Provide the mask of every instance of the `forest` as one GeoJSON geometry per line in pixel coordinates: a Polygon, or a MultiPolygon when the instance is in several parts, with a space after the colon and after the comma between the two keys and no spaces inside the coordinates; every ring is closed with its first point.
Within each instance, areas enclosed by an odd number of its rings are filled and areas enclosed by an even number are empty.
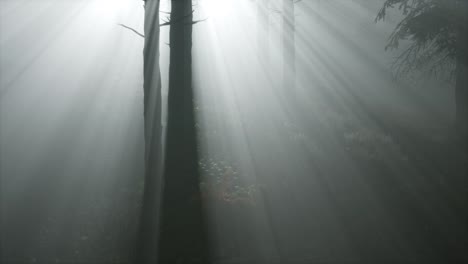
{"type": "Polygon", "coordinates": [[[398,264],[468,264],[468,50],[468,0],[31,0],[0,0],[0,264],[398,264]]]}

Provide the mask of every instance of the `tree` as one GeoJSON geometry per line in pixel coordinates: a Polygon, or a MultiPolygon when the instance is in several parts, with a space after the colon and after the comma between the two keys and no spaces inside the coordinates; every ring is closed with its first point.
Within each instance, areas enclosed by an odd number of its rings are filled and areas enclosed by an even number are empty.
{"type": "Polygon", "coordinates": [[[145,2],[145,14],[144,33],[145,39],[143,56],[144,62],[144,127],[145,149],[145,169],[144,186],[142,204],[136,254],[136,262],[144,264],[147,263],[155,263],[157,259],[157,237],[159,220],[160,184],[162,168],[162,136],[161,113],[161,85],[159,63],[159,0],[149,0],[145,2]]]}
{"type": "Polygon", "coordinates": [[[269,12],[270,10],[281,15],[282,19],[282,27],[281,31],[282,45],[283,70],[282,73],[282,94],[288,109],[297,104],[296,100],[297,96],[296,91],[296,68],[295,25],[295,4],[301,0],[280,0],[282,4],[281,10],[270,8],[268,0],[257,0],[257,19],[258,17],[257,47],[261,67],[268,67],[268,61],[269,57],[268,52],[269,18],[269,12]]]}
{"type": "Polygon", "coordinates": [[[467,137],[468,115],[468,51],[468,0],[386,0],[383,6],[376,17],[376,21],[384,20],[388,9],[397,8],[401,11],[404,17],[398,24],[389,38],[389,42],[385,49],[398,49],[401,41],[406,40],[410,42],[408,47],[395,60],[396,69],[398,74],[403,74],[418,70],[423,70],[433,75],[444,74],[448,73],[455,82],[456,122],[457,131],[463,140],[467,137]]]}
{"type": "Polygon", "coordinates": [[[302,0],[281,0],[282,4],[282,28],[281,32],[282,42],[282,47],[283,69],[282,76],[283,96],[285,99],[285,108],[289,114],[290,118],[292,118],[303,110],[300,103],[296,82],[296,18],[295,5],[302,0]]]}
{"type": "Polygon", "coordinates": [[[258,18],[257,27],[257,49],[259,58],[261,65],[268,65],[269,53],[268,55],[269,45],[269,19],[268,4],[268,0],[257,0],[257,20],[258,18]]]}
{"type": "Polygon", "coordinates": [[[159,245],[159,263],[177,263],[181,261],[192,261],[209,258],[208,251],[206,226],[200,200],[197,140],[194,111],[194,99],[192,83],[192,25],[198,22],[193,20],[192,0],[171,0],[170,27],[170,56],[167,131],[165,146],[163,183],[162,214],[159,245]]]}
{"type": "Polygon", "coordinates": [[[283,59],[283,85],[286,93],[289,93],[288,97],[291,96],[296,96],[295,92],[296,86],[296,69],[295,62],[296,64],[295,33],[295,0],[283,0],[283,11],[282,15],[283,21],[282,25],[283,59]]]}
{"type": "Polygon", "coordinates": [[[177,261],[196,258],[200,259],[208,257],[207,237],[201,204],[197,198],[200,194],[199,189],[198,160],[195,127],[193,91],[192,86],[191,52],[192,44],[192,25],[201,21],[193,21],[192,0],[172,0],[170,18],[165,23],[159,24],[159,0],[145,0],[145,31],[143,35],[130,27],[120,25],[145,38],[144,55],[144,95],[145,173],[143,200],[137,245],[136,263],[172,263],[177,261]],[[160,26],[170,26],[170,55],[168,112],[166,137],[163,141],[161,83],[159,65],[159,31],[160,26]]]}

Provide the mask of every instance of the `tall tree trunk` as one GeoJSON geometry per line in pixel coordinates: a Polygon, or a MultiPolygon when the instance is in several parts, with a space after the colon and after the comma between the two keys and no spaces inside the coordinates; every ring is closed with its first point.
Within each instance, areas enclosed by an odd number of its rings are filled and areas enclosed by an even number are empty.
{"type": "MultiPolygon", "coordinates": [[[[464,156],[461,168],[459,168],[462,174],[461,174],[463,178],[461,184],[457,182],[463,189],[464,202],[463,206],[464,210],[465,223],[468,222],[468,181],[467,177],[468,169],[468,1],[464,0],[458,2],[460,6],[457,8],[461,13],[461,18],[459,22],[459,31],[457,47],[457,57],[456,88],[456,116],[457,128],[461,144],[464,146],[464,156]]],[[[466,239],[468,236],[468,231],[466,228],[462,233],[466,239]]],[[[467,242],[465,239],[465,247],[467,242]]]]}
{"type": "Polygon", "coordinates": [[[268,4],[268,0],[257,0],[257,51],[262,68],[264,65],[269,66],[268,58],[269,59],[268,53],[269,45],[268,47],[269,39],[269,19],[268,4]]]}
{"type": "Polygon", "coordinates": [[[283,85],[286,99],[287,98],[291,100],[287,100],[289,104],[296,104],[297,95],[296,86],[296,70],[295,63],[296,65],[295,34],[295,11],[294,0],[283,0],[283,27],[282,31],[283,53],[283,85]]]}
{"type": "Polygon", "coordinates": [[[144,53],[144,125],[145,151],[145,174],[142,207],[140,217],[140,222],[136,253],[136,263],[146,264],[147,263],[156,263],[157,257],[158,225],[159,221],[160,181],[162,173],[162,149],[161,102],[161,85],[159,63],[159,0],[147,0],[145,3],[145,19],[144,30],[145,34],[144,53]]]}
{"type": "Polygon", "coordinates": [[[468,50],[468,5],[467,1],[459,1],[459,7],[458,9],[461,13],[461,18],[459,22],[459,33],[457,47],[457,57],[456,88],[456,121],[459,134],[465,142],[468,135],[468,102],[468,50]]]}
{"type": "Polygon", "coordinates": [[[196,130],[195,129],[194,102],[192,83],[192,26],[193,20],[191,0],[172,0],[171,4],[170,53],[167,134],[166,138],[162,211],[162,218],[159,249],[160,253],[159,257],[160,263],[174,263],[182,261],[192,261],[207,258],[208,254],[207,235],[205,231],[205,224],[200,197],[196,130]]]}

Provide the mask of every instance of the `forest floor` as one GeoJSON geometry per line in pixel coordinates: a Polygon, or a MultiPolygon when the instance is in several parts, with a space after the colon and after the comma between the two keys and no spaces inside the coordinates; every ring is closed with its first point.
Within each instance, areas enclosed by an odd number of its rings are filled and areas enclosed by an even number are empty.
{"type": "MultiPolygon", "coordinates": [[[[323,263],[384,264],[402,264],[407,263],[446,264],[444,256],[451,255],[450,263],[467,263],[468,255],[462,252],[468,241],[463,224],[463,219],[466,215],[466,176],[462,166],[466,160],[465,153],[450,128],[434,128],[423,123],[416,124],[390,116],[380,117],[385,123],[385,129],[376,129],[361,124],[350,122],[335,129],[337,134],[342,136],[339,139],[354,162],[361,169],[364,180],[374,188],[389,211],[393,212],[407,236],[418,241],[428,239],[429,248],[437,248],[442,252],[436,256],[421,250],[421,258],[406,259],[395,256],[374,256],[361,260],[345,259],[338,260],[331,258],[326,259],[314,258],[311,253],[304,251],[304,256],[299,255],[266,260],[243,258],[235,255],[217,260],[213,263],[224,263],[229,264],[246,263],[304,263],[319,264],[323,263]],[[446,233],[437,232],[446,221],[455,225],[445,227],[446,233]],[[444,212],[448,212],[457,219],[445,219],[444,212]],[[458,232],[462,233],[457,237],[450,237],[444,242],[443,238],[458,232]],[[414,200],[426,200],[427,204],[417,204],[414,200]],[[404,185],[405,178],[413,178],[418,180],[408,180],[409,185],[404,185]],[[396,169],[393,164],[400,164],[396,169]]],[[[131,263],[128,259],[129,255],[124,244],[113,245],[113,241],[120,241],[123,237],[113,237],[111,233],[107,241],[96,239],[91,243],[92,238],[80,236],[75,244],[76,249],[84,249],[80,253],[69,256],[58,255],[50,258],[28,257],[12,259],[1,259],[6,264],[30,264],[75,263],[118,264],[131,263]],[[101,248],[108,248],[105,254],[110,257],[97,260],[90,257],[102,252],[101,248]]],[[[127,201],[121,200],[124,208],[138,205],[137,198],[141,190],[126,190],[127,201]]],[[[301,140],[308,135],[303,130],[289,127],[290,140],[301,140]]],[[[100,214],[108,208],[95,208],[90,212],[81,212],[89,219],[97,219],[92,213],[100,214]]],[[[85,233],[106,234],[101,230],[92,230],[94,224],[90,223],[85,233]]],[[[128,217],[125,213],[114,216],[117,222],[119,217],[128,217]]],[[[182,263],[200,263],[200,261],[183,261],[182,263]]],[[[125,240],[132,240],[127,235],[125,240]]],[[[111,196],[104,199],[113,199],[111,196]]]]}

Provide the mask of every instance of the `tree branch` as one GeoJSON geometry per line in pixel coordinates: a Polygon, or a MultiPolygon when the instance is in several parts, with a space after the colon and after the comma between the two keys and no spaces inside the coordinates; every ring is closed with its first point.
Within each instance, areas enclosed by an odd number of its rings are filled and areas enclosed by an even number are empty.
{"type": "Polygon", "coordinates": [[[136,34],[143,38],[145,37],[144,34],[142,34],[136,30],[130,27],[123,24],[117,24],[120,26],[130,30],[136,34]]]}

